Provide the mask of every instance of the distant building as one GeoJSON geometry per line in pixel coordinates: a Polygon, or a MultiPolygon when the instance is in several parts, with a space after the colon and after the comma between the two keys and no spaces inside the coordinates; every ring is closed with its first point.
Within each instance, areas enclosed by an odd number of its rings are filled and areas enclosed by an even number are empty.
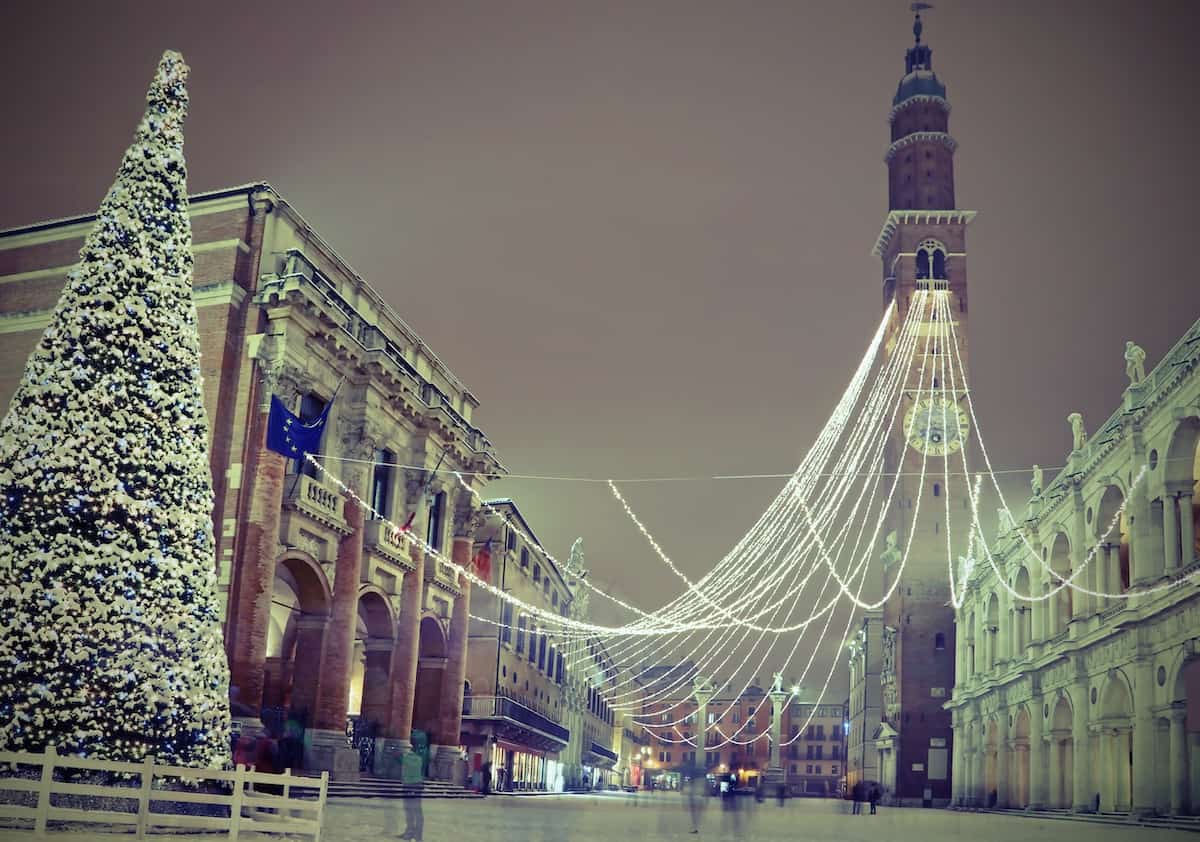
{"type": "MultiPolygon", "coordinates": [[[[737,697],[716,692],[703,705],[692,692],[693,682],[678,686],[676,694],[657,697],[655,689],[673,686],[685,675],[695,675],[695,665],[688,663],[651,669],[642,714],[638,719],[650,735],[645,773],[659,788],[678,788],[684,777],[695,772],[714,775],[736,773],[739,786],[754,788],[767,782],[772,759],[771,743],[773,704],[770,694],[754,683],[737,697]],[[675,678],[669,685],[661,684],[664,676],[675,678]]],[[[784,784],[791,795],[838,796],[841,791],[846,759],[844,702],[817,701],[815,693],[787,691],[780,726],[779,770],[784,784]]]]}
{"type": "MultiPolygon", "coordinates": [[[[513,604],[485,591],[473,599],[462,723],[462,743],[467,749],[472,773],[480,770],[485,759],[491,762],[494,779],[512,791],[562,791],[567,785],[561,755],[571,738],[571,730],[564,724],[566,668],[564,644],[538,625],[535,617],[514,610],[513,604]]],[[[475,552],[491,547],[491,582],[524,603],[567,617],[572,595],[562,571],[544,555],[528,522],[512,500],[488,501],[489,512],[475,536],[475,552]]]]}

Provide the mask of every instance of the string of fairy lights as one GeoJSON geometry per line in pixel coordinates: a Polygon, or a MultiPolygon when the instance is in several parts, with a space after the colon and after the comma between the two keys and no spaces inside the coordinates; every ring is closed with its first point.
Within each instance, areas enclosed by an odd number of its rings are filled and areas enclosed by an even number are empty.
{"type": "MultiPolygon", "coordinates": [[[[533,604],[497,586],[375,510],[312,454],[306,459],[365,510],[442,565],[511,607],[505,619],[473,615],[472,620],[507,628],[515,617],[529,622],[528,633],[546,635],[565,657],[567,671],[583,670],[607,704],[664,743],[716,749],[726,745],[746,745],[767,736],[770,728],[752,726],[765,705],[791,705],[804,686],[821,683],[815,698],[804,698],[808,718],[781,746],[798,739],[816,715],[837,667],[834,660],[824,676],[810,675],[832,627],[845,648],[858,610],[883,607],[902,583],[918,534],[929,534],[921,515],[927,487],[932,486],[934,535],[943,540],[951,606],[961,608],[982,559],[995,573],[996,582],[1014,601],[1046,602],[1067,588],[1097,599],[1129,599],[1133,591],[1110,593],[1081,584],[1090,566],[1124,516],[1126,503],[1149,470],[1142,466],[1100,537],[1064,571],[1045,560],[1025,529],[1010,529],[1037,579],[1054,583],[1036,593],[1024,593],[1008,582],[980,523],[980,499],[988,480],[1010,525],[1020,522],[1006,500],[998,475],[984,442],[959,344],[956,322],[947,290],[917,290],[900,315],[896,300],[884,315],[850,381],[812,445],[791,475],[774,475],[786,480],[754,524],[696,580],[680,569],[630,503],[620,486],[637,480],[605,480],[617,504],[648,545],[650,556],[682,584],[678,595],[650,610],[630,603],[584,576],[573,576],[572,587],[586,590],[631,616],[623,624],[605,625],[533,604]],[[744,721],[734,715],[754,679],[776,656],[783,649],[780,673],[798,674],[791,686],[761,697],[744,721]],[[921,452],[914,470],[886,470],[898,431],[921,452]],[[691,732],[680,730],[693,722],[694,682],[702,676],[712,710],[691,732]],[[983,465],[973,467],[965,440],[968,430],[973,433],[983,465]],[[574,641],[598,641],[607,655],[600,664],[589,647],[566,645],[574,641]],[[917,476],[911,500],[897,497],[904,476],[917,476]],[[956,518],[951,500],[964,500],[965,513],[956,518]],[[662,669],[669,659],[688,668],[662,669]],[[843,626],[834,625],[840,609],[846,617],[843,626]],[[873,576],[882,557],[884,577],[873,576]]],[[[502,510],[484,500],[466,472],[451,473],[481,509],[522,540],[532,553],[559,569],[568,569],[502,510]]],[[[1136,592],[1162,591],[1196,572],[1136,592]]]]}

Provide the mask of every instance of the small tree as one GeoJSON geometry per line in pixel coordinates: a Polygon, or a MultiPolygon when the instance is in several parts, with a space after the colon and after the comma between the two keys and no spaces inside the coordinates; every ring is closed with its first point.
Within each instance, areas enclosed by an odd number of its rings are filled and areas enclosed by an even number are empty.
{"type": "Polygon", "coordinates": [[[178,53],[166,52],[149,89],[147,109],[58,301],[54,316],[30,358],[0,431],[0,614],[6,627],[0,635],[0,749],[36,751],[53,742],[70,753],[133,761],[151,754],[171,763],[218,767],[229,759],[228,677],[216,593],[207,417],[203,406],[182,129],[187,109],[186,66],[178,53]]]}

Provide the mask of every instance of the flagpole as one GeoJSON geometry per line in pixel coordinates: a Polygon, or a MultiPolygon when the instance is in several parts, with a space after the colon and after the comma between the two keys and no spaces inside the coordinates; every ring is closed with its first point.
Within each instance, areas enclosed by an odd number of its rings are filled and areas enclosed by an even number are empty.
{"type": "MultiPolygon", "coordinates": [[[[297,468],[292,487],[287,496],[290,498],[295,492],[298,485],[299,479],[303,472],[303,468],[309,454],[306,450],[298,461],[301,463],[297,468]]],[[[346,380],[346,376],[342,375],[323,411],[323,415],[327,414],[332,406],[342,386],[346,380]]]]}

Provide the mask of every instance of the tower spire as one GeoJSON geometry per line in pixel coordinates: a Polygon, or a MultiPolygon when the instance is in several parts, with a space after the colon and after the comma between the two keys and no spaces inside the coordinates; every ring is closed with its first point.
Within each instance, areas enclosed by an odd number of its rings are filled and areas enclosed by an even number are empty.
{"type": "Polygon", "coordinates": [[[932,71],[932,52],[928,45],[921,45],[921,37],[923,30],[923,25],[920,14],[923,10],[933,8],[931,4],[920,2],[913,2],[910,8],[915,14],[913,26],[913,32],[915,40],[914,46],[908,49],[906,53],[906,74],[910,74],[917,70],[923,70],[932,71]]]}

